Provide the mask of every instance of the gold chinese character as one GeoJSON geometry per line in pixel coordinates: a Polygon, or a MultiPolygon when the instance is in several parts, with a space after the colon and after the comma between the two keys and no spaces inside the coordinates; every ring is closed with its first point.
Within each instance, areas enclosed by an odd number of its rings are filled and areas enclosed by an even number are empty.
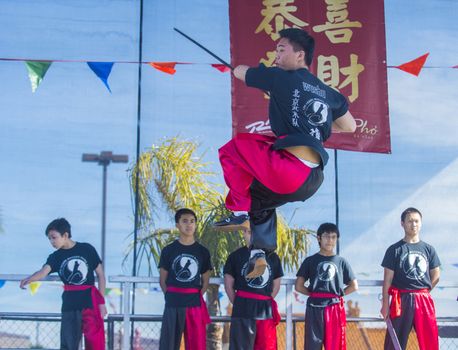
{"type": "Polygon", "coordinates": [[[267,58],[262,58],[260,59],[260,63],[261,63],[268,67],[272,66],[275,61],[276,57],[276,51],[267,51],[266,54],[267,58]]]}
{"type": "Polygon", "coordinates": [[[337,90],[345,87],[351,84],[351,95],[347,96],[350,102],[354,102],[359,96],[359,74],[365,70],[364,65],[358,63],[358,55],[354,54],[350,54],[350,66],[340,68],[338,59],[335,55],[329,56],[318,56],[317,63],[317,76],[327,85],[337,90]],[[346,76],[345,80],[340,84],[340,74],[346,76]]]}
{"type": "Polygon", "coordinates": [[[270,36],[272,40],[276,41],[279,37],[278,32],[283,29],[287,28],[287,25],[284,23],[285,19],[292,23],[293,26],[302,27],[310,25],[291,14],[297,11],[297,6],[292,6],[289,4],[294,4],[294,0],[264,0],[263,4],[265,8],[261,10],[261,14],[263,17],[261,24],[256,28],[255,33],[258,34],[259,32],[264,31],[270,36]],[[275,20],[275,31],[271,24],[272,20],[275,20]]]}

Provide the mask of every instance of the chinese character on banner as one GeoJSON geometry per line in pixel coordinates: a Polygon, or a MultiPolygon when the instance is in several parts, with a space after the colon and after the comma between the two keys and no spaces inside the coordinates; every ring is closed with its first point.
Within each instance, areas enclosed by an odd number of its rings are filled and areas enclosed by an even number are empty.
{"type": "MultiPolygon", "coordinates": [[[[279,38],[279,31],[286,28],[295,27],[307,30],[315,39],[316,45],[313,63],[310,70],[324,82],[346,96],[350,104],[350,110],[357,121],[357,131],[353,134],[334,134],[324,146],[331,148],[368,152],[387,153],[391,152],[388,112],[384,7],[384,0],[315,0],[311,1],[289,0],[229,0],[232,65],[246,64],[254,67],[260,63],[270,66],[274,63],[276,42],[279,38]]],[[[244,83],[233,78],[232,98],[233,134],[244,132],[270,133],[270,126],[268,120],[268,98],[262,91],[246,87],[244,83]]],[[[294,115],[291,120],[297,122],[301,115],[301,108],[294,108],[294,97],[291,102],[294,115]]]]}

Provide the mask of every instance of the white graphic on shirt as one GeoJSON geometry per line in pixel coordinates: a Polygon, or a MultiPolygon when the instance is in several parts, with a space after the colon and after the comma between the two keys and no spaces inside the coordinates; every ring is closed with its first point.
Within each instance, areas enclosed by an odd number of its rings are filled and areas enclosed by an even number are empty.
{"type": "Polygon", "coordinates": [[[85,283],[87,279],[88,271],[88,264],[86,260],[82,257],[77,256],[77,257],[73,256],[73,257],[68,258],[61,264],[59,274],[61,276],[63,276],[63,280],[67,282],[67,284],[77,285],[81,285],[85,283]]]}
{"type": "Polygon", "coordinates": [[[321,134],[319,130],[317,129],[319,128],[314,128],[310,130],[310,135],[314,137],[319,140],[321,140],[321,134]]]}
{"type": "Polygon", "coordinates": [[[427,258],[420,252],[408,252],[401,257],[401,267],[406,277],[407,278],[413,280],[423,280],[427,270],[428,265],[427,258]]]}
{"type": "Polygon", "coordinates": [[[295,89],[293,93],[292,105],[291,109],[292,115],[292,123],[294,127],[299,127],[299,122],[298,124],[299,116],[299,101],[300,97],[299,90],[297,89],[295,89]]]}
{"type": "Polygon", "coordinates": [[[328,282],[334,279],[338,271],[338,270],[337,266],[332,262],[326,261],[318,264],[317,269],[317,275],[319,280],[321,281],[328,282]]]}
{"type": "Polygon", "coordinates": [[[190,282],[194,280],[198,274],[199,268],[199,264],[197,260],[194,256],[187,254],[182,254],[175,258],[172,264],[172,268],[175,273],[176,279],[181,282],[190,282]]]}
{"type": "Polygon", "coordinates": [[[328,115],[329,106],[322,101],[318,99],[312,99],[306,103],[306,104],[303,108],[304,113],[309,123],[314,126],[320,126],[326,123],[328,115]]]}
{"type": "Polygon", "coordinates": [[[246,282],[249,287],[257,289],[261,289],[265,287],[269,282],[271,275],[271,269],[270,265],[267,265],[267,267],[262,275],[258,277],[254,278],[247,278],[246,275],[247,274],[248,262],[246,262],[243,266],[242,270],[241,272],[243,277],[245,277],[246,282]]]}

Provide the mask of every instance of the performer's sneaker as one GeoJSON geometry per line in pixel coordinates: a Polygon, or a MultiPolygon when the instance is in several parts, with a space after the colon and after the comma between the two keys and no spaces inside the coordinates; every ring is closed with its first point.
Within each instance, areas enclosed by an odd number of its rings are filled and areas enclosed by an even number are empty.
{"type": "Polygon", "coordinates": [[[267,262],[265,256],[265,254],[258,254],[253,257],[249,259],[247,272],[246,277],[246,278],[253,279],[259,277],[263,275],[265,271],[267,266],[267,262]]]}
{"type": "Polygon", "coordinates": [[[232,213],[230,216],[220,221],[214,223],[213,226],[216,229],[220,231],[232,231],[245,230],[250,229],[249,215],[245,214],[239,215],[237,216],[232,213]]]}

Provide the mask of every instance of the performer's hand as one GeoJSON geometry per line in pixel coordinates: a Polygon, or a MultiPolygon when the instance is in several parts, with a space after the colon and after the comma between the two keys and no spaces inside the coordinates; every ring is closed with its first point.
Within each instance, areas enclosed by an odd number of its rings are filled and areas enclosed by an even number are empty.
{"type": "Polygon", "coordinates": [[[383,319],[387,319],[389,316],[390,311],[389,309],[389,305],[384,303],[383,303],[381,308],[380,313],[383,318],[383,319]]]}
{"type": "Polygon", "coordinates": [[[30,282],[29,278],[26,278],[20,281],[20,288],[22,289],[26,289],[26,287],[30,282]]]}
{"type": "Polygon", "coordinates": [[[106,305],[104,304],[100,304],[99,307],[100,313],[103,319],[104,317],[105,319],[105,317],[108,313],[106,307],[106,305]]]}

